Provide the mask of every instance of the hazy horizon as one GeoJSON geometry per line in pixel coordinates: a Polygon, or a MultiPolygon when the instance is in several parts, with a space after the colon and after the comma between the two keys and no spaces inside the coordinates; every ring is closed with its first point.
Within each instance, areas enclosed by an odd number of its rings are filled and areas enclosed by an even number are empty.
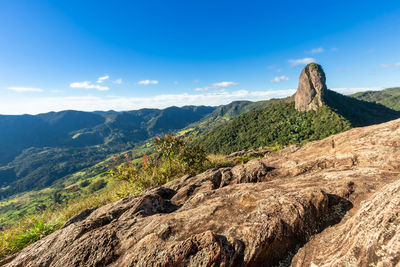
{"type": "MultiPolygon", "coordinates": [[[[44,98],[41,99],[42,103],[33,103],[34,107],[42,108],[43,111],[40,111],[28,113],[0,113],[0,115],[35,115],[52,112],[57,112],[71,110],[89,112],[104,112],[111,111],[120,112],[144,109],[148,108],[151,109],[164,109],[169,107],[200,106],[216,106],[225,105],[237,101],[254,101],[252,102],[267,100],[274,98],[282,98],[291,96],[295,93],[296,89],[288,89],[288,90],[256,92],[250,92],[247,98],[243,98],[243,92],[237,92],[234,94],[219,93],[214,94],[215,102],[210,102],[210,98],[204,97],[204,95],[191,96],[187,95],[187,99],[182,100],[178,103],[177,98],[169,97],[170,102],[166,101],[161,105],[153,102],[148,98],[146,102],[144,99],[137,99],[133,98],[123,99],[128,102],[133,100],[137,103],[136,108],[130,109],[118,108],[118,102],[122,99],[113,100],[115,101],[110,100],[106,105],[99,105],[100,109],[92,108],[92,106],[85,101],[96,101],[97,99],[93,97],[81,98],[69,98],[70,103],[65,103],[54,110],[47,110],[46,103],[51,103],[51,100],[44,98]],[[80,109],[77,103],[71,102],[75,100],[82,101],[80,109]],[[188,103],[187,100],[188,99],[193,100],[188,103]],[[232,97],[228,98],[227,99],[227,95],[232,97]]],[[[332,88],[331,90],[344,94],[349,94],[366,91],[378,91],[386,88],[332,88]]],[[[17,103],[20,105],[26,105],[26,103],[17,103]]]]}

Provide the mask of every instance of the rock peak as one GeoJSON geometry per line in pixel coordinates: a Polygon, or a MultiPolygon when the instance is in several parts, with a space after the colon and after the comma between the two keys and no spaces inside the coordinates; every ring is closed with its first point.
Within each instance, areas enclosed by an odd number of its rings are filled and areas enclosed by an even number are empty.
{"type": "Polygon", "coordinates": [[[297,91],[295,95],[295,106],[296,110],[303,112],[305,111],[314,110],[316,111],[319,107],[323,105],[324,96],[327,89],[326,84],[326,77],[324,72],[322,68],[319,64],[311,63],[307,65],[302,71],[299,79],[299,83],[297,91]]]}

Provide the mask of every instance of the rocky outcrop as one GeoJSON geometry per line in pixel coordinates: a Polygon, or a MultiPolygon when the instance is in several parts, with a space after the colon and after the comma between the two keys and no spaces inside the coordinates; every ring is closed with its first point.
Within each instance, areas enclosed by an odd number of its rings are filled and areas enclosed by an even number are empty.
{"type": "Polygon", "coordinates": [[[327,89],[326,84],[326,77],[324,72],[321,66],[315,63],[309,63],[302,71],[299,80],[299,84],[295,96],[295,106],[296,110],[301,111],[316,110],[323,105],[323,100],[325,93],[327,89]]]}
{"type": "Polygon", "coordinates": [[[209,170],[197,176],[185,176],[135,197],[130,197],[94,210],[86,210],[76,216],[61,229],[26,248],[9,261],[8,266],[233,266],[368,266],[398,266],[400,258],[400,231],[399,227],[400,205],[400,119],[383,124],[355,129],[302,146],[292,146],[275,153],[269,153],[262,158],[232,167],[209,170]]]}
{"type": "Polygon", "coordinates": [[[359,210],[350,218],[344,223],[338,227],[328,230],[321,235],[321,238],[315,238],[307,244],[298,252],[293,260],[293,266],[309,266],[313,264],[318,266],[394,266],[399,263],[400,259],[400,179],[382,188],[373,196],[371,200],[364,202],[359,210]],[[336,243],[336,247],[331,245],[336,243]]]}

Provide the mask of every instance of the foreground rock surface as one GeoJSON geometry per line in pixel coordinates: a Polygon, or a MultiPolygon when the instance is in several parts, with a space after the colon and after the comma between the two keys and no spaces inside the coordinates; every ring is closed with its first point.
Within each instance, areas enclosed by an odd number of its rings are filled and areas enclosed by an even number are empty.
{"type": "Polygon", "coordinates": [[[75,217],[62,229],[26,248],[9,261],[8,266],[233,266],[366,266],[398,266],[400,258],[400,119],[383,124],[363,128],[359,128],[299,147],[291,146],[277,153],[266,154],[264,158],[255,160],[233,167],[210,170],[195,177],[186,176],[146,192],[139,196],[127,198],[94,210],[88,210],[75,217]]]}

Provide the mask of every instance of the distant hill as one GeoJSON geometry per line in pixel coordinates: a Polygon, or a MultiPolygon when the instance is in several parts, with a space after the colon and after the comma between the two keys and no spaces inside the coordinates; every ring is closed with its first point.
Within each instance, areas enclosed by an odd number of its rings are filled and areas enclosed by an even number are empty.
{"type": "Polygon", "coordinates": [[[124,112],[89,112],[71,111],[53,112],[36,115],[22,115],[18,116],[0,115],[0,166],[0,197],[5,197],[14,193],[32,189],[38,189],[51,185],[54,181],[83,168],[91,166],[112,154],[131,148],[137,143],[148,139],[156,135],[181,129],[192,123],[200,120],[215,110],[215,107],[197,106],[187,106],[182,108],[172,107],[161,110],[157,109],[146,109],[124,112]]]}
{"type": "Polygon", "coordinates": [[[329,90],[326,99],[326,104],[336,112],[341,115],[349,121],[353,127],[358,127],[371,125],[380,123],[399,118],[400,116],[400,112],[389,108],[381,104],[355,99],[351,97],[343,95],[333,91],[329,90]]]}
{"type": "Polygon", "coordinates": [[[186,129],[190,132],[196,132],[200,134],[204,134],[225,124],[240,115],[244,113],[266,104],[277,100],[273,99],[271,100],[254,102],[248,101],[235,101],[231,103],[226,105],[222,105],[218,107],[211,113],[207,115],[201,120],[193,123],[189,125],[186,129]]]}
{"type": "Polygon", "coordinates": [[[257,148],[261,146],[280,146],[317,140],[324,138],[330,135],[344,131],[354,127],[370,125],[394,119],[400,117],[400,112],[395,111],[378,104],[362,101],[328,90],[327,104],[321,107],[316,111],[300,112],[295,110],[293,98],[289,98],[273,102],[267,102],[262,106],[241,115],[224,125],[211,131],[198,139],[196,143],[204,146],[208,152],[217,153],[229,153],[240,150],[246,149],[257,148]]]}
{"type": "MultiPolygon", "coordinates": [[[[260,106],[235,118],[221,127],[210,130],[195,141],[198,144],[203,145],[208,152],[217,153],[230,153],[235,151],[263,146],[283,146],[322,139],[330,135],[344,131],[354,127],[365,126],[389,121],[400,117],[400,112],[376,103],[359,100],[353,97],[345,96],[327,89],[325,73],[320,65],[312,63],[304,68],[300,76],[299,88],[294,96],[284,99],[265,102],[260,106]]],[[[390,89],[391,95],[395,95],[390,89]]]]}
{"type": "Polygon", "coordinates": [[[157,109],[145,109],[123,112],[108,111],[104,112],[99,111],[91,112],[70,111],[54,112],[36,115],[26,115],[16,116],[0,115],[0,128],[5,130],[0,133],[0,198],[28,190],[35,190],[47,187],[66,178],[71,174],[93,165],[103,160],[110,155],[132,148],[154,136],[184,129],[185,132],[206,132],[223,124],[241,114],[260,106],[263,102],[237,101],[229,104],[216,107],[196,106],[172,107],[161,110],[157,109]]]}
{"type": "Polygon", "coordinates": [[[393,88],[389,88],[384,90],[378,91],[371,91],[361,92],[350,95],[350,96],[358,99],[361,100],[378,103],[395,110],[400,111],[400,87],[397,87],[393,88]]]}
{"type": "Polygon", "coordinates": [[[262,146],[286,145],[320,139],[334,133],[340,132],[350,128],[378,123],[400,117],[399,113],[376,103],[366,102],[373,101],[394,107],[400,103],[397,98],[400,93],[400,88],[393,88],[382,91],[358,93],[349,97],[327,90],[324,107],[319,110],[302,113],[294,110],[293,98],[268,100],[259,102],[237,101],[217,107],[189,106],[180,108],[172,107],[165,109],[145,109],[124,112],[106,111],[87,112],[73,111],[52,112],[44,114],[12,116],[0,115],[0,179],[0,199],[15,193],[47,187],[71,174],[98,163],[113,154],[130,149],[157,135],[169,132],[197,133],[199,138],[195,142],[202,144],[209,152],[220,153],[229,153],[234,151],[262,146]]]}

